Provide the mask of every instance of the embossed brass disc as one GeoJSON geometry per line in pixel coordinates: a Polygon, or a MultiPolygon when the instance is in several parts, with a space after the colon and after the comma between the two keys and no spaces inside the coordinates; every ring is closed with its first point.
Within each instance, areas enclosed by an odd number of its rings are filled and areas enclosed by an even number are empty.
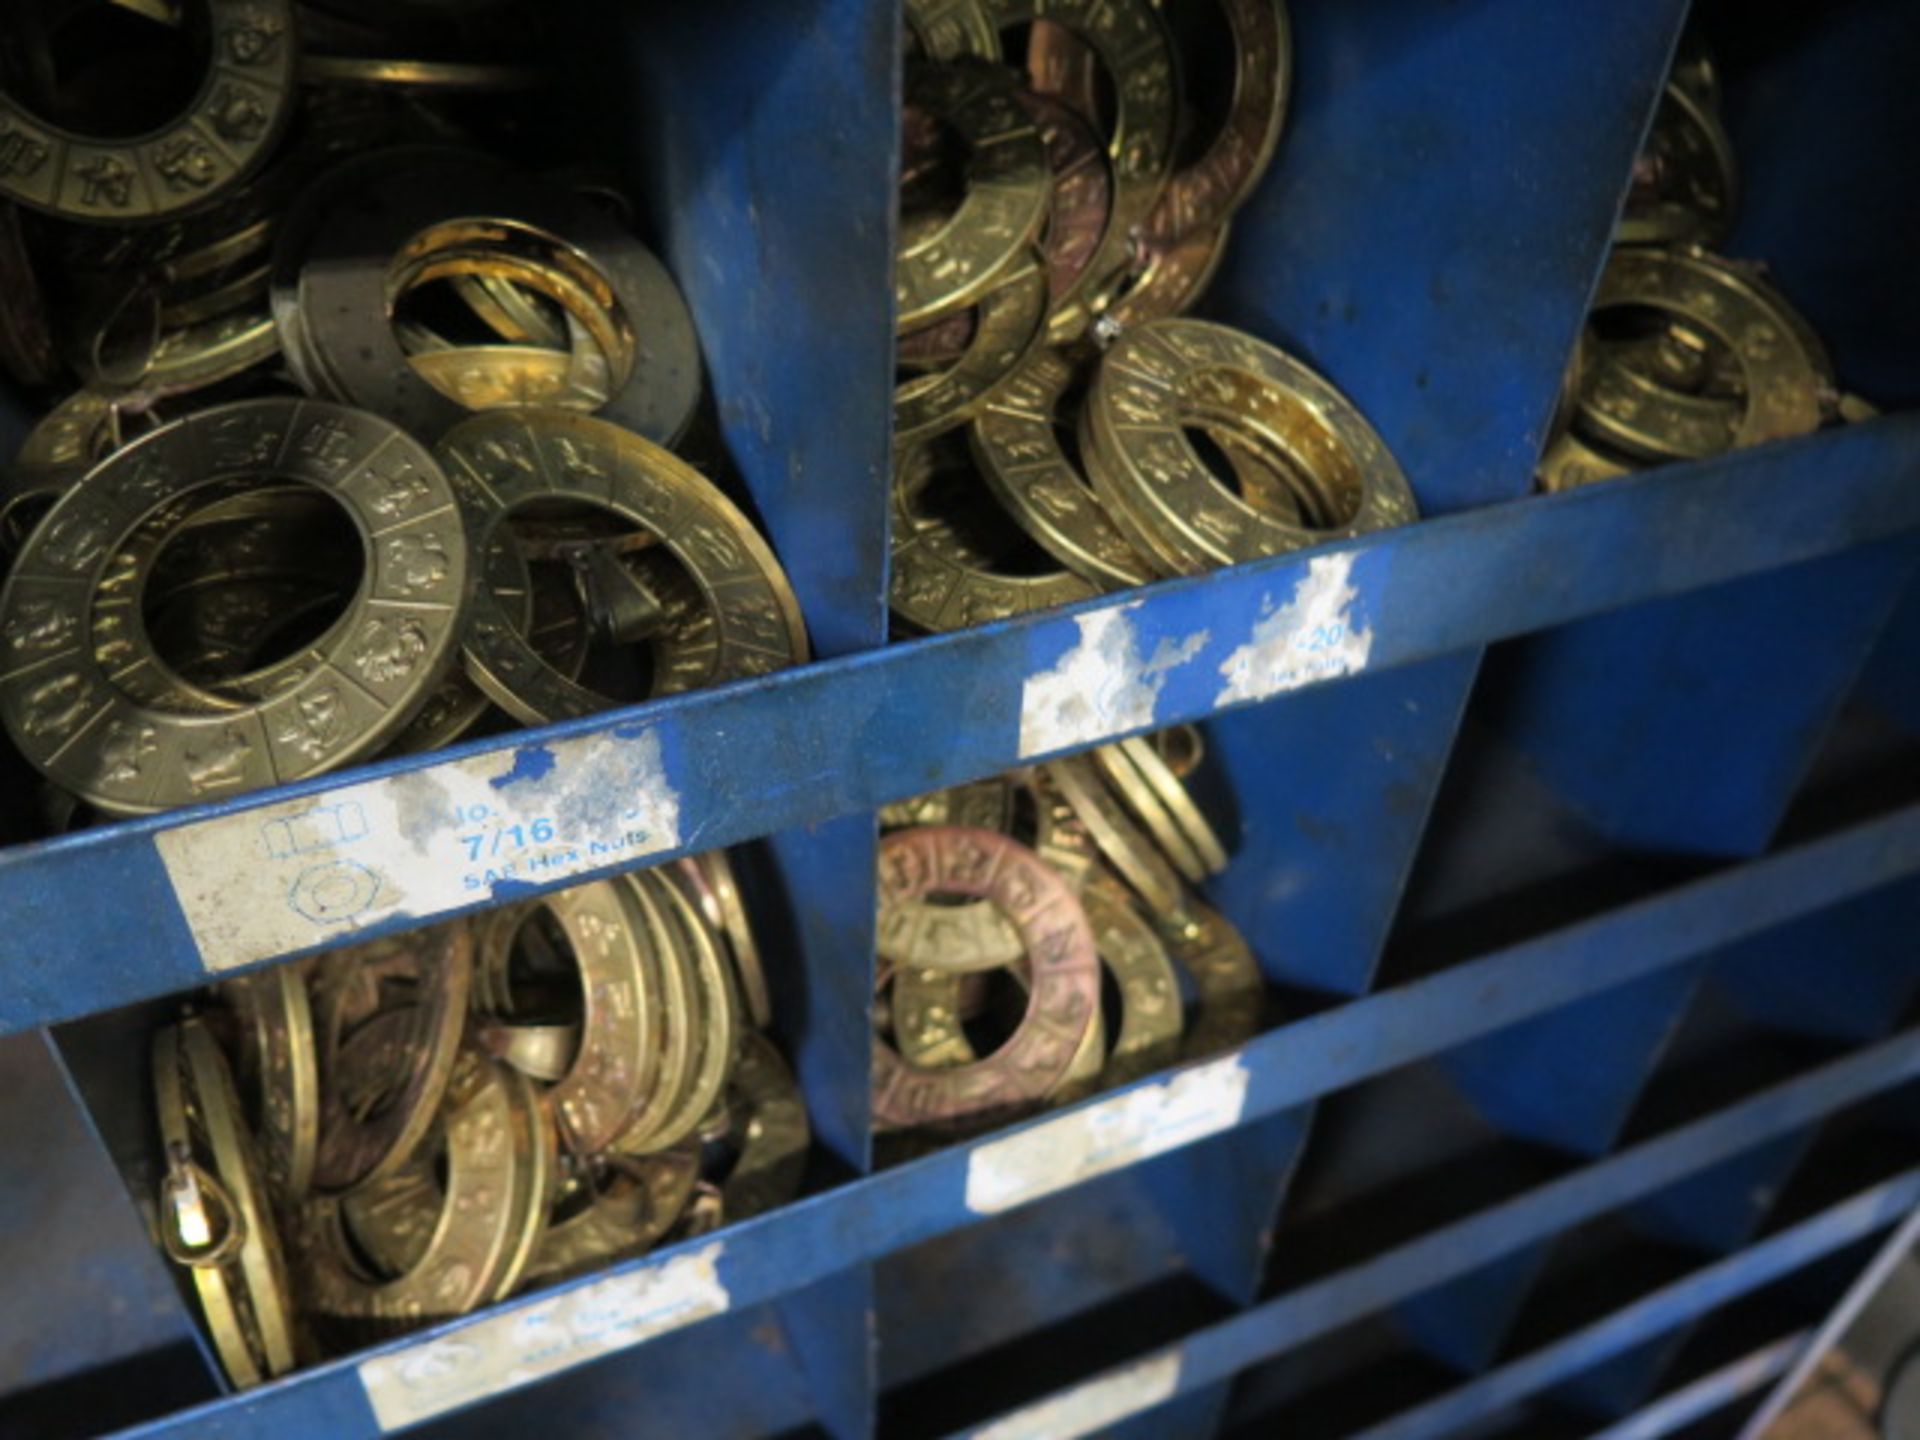
{"type": "Polygon", "coordinates": [[[1007,541],[1025,540],[1009,521],[1000,521],[1005,534],[997,536],[986,526],[999,517],[992,511],[966,510],[965,498],[969,490],[987,498],[964,448],[937,441],[911,447],[897,455],[893,494],[891,607],[898,617],[931,632],[955,629],[1081,600],[1099,592],[1091,581],[1051,560],[1042,567],[1010,568],[1007,541]],[[959,512],[940,507],[943,493],[959,512]]]}
{"type": "Polygon", "coordinates": [[[240,1020],[241,1079],[255,1094],[263,1170],[269,1186],[284,1200],[302,1199],[312,1183],[320,1123],[320,1097],[315,1038],[302,963],[292,962],[223,982],[218,991],[240,1020]]]}
{"type": "MultiPolygon", "coordinates": [[[[745,516],[711,484],[673,455],[612,424],[566,411],[516,410],[474,415],[447,434],[438,450],[456,486],[472,547],[483,552],[514,510],[545,500],[569,500],[605,510],[655,535],[682,566],[697,595],[696,608],[712,622],[680,644],[664,639],[656,660],[653,693],[667,694],[778,669],[805,660],[808,650],[797,602],[776,558],[745,516]]],[[[483,590],[475,599],[465,644],[469,672],[497,703],[530,725],[597,712],[621,702],[578,685],[538,653],[504,608],[483,590]]]]}
{"type": "Polygon", "coordinates": [[[174,423],[118,451],[59,501],[24,546],[0,596],[0,714],[21,753],[57,783],[105,810],[123,813],[163,809],[319,773],[373,752],[402,727],[450,661],[467,592],[467,552],[446,479],[429,453],[376,417],[317,402],[260,400],[216,408],[174,423]],[[122,671],[109,670],[96,655],[88,604],[116,550],[150,515],[195,490],[237,480],[307,484],[334,496],[358,526],[367,550],[366,574],[338,629],[339,645],[313,651],[299,679],[258,702],[215,713],[182,714],[134,703],[117,682],[122,673],[158,663],[151,652],[130,654],[122,671]]]}
{"type": "MultiPolygon", "coordinates": [[[[545,1224],[555,1166],[552,1134],[530,1080],[504,1065],[465,1050],[450,1081],[445,1126],[446,1190],[415,1264],[399,1275],[368,1274],[348,1247],[338,1200],[311,1201],[298,1216],[300,1274],[305,1301],[321,1324],[351,1338],[372,1338],[432,1320],[449,1318],[506,1295],[518,1284],[538,1245],[545,1224]]],[[[400,1203],[416,1215],[419,1175],[409,1171],[377,1184],[401,1189],[400,1203]]],[[[361,1203],[378,1208],[378,1189],[361,1203]]]]}
{"type": "Polygon", "coordinates": [[[1098,370],[1082,419],[1082,445],[1098,494],[1136,545],[1183,573],[1191,573],[1408,522],[1417,517],[1411,490],[1397,463],[1361,413],[1327,381],[1277,348],[1210,322],[1180,319],[1151,322],[1123,333],[1098,370]],[[1212,425],[1235,431],[1271,454],[1297,477],[1298,507],[1282,515],[1228,490],[1212,473],[1183,431],[1212,425]],[[1310,507],[1312,524],[1301,524],[1301,507],[1310,507]]]}
{"type": "Polygon", "coordinates": [[[136,224],[199,205],[245,178],[271,152],[292,109],[295,44],[292,0],[204,0],[212,26],[212,55],[197,92],[181,114],[148,133],[119,140],[100,140],[55,126],[31,114],[16,97],[0,93],[0,194],[37,210],[93,224],[136,224]]]}
{"type": "Polygon", "coordinates": [[[1032,980],[1026,1017],[1001,1049],[971,1065],[931,1071],[912,1068],[894,1048],[876,1036],[874,1051],[874,1112],[876,1124],[884,1129],[937,1124],[963,1116],[973,1119],[1035,1103],[1056,1087],[1080,1049],[1099,1006],[1099,967],[1091,929],[1074,895],[1037,855],[1005,836],[986,831],[931,828],[896,832],[881,839],[880,892],[882,907],[945,893],[992,901],[1020,929],[1032,980]]]}
{"type": "Polygon", "coordinates": [[[1153,566],[1139,554],[1105,512],[1090,483],[1066,455],[1056,428],[1059,403],[1075,377],[1072,365],[1054,353],[1044,353],[1031,358],[975,418],[968,432],[978,469],[995,497],[1030,536],[1077,573],[1106,588],[1146,584],[1156,576],[1153,566]]]}
{"type": "Polygon", "coordinates": [[[1831,363],[1804,321],[1781,296],[1749,269],[1702,252],[1620,248],[1604,272],[1589,323],[1590,352],[1573,424],[1589,439],[1650,460],[1696,458],[1810,432],[1824,422],[1836,393],[1831,363]],[[1659,339],[1667,355],[1682,341],[1693,376],[1680,363],[1650,373],[1620,363],[1619,344],[1605,333],[1612,319],[1636,313],[1656,315],[1673,322],[1659,339]],[[1696,394],[1697,376],[1713,376],[1718,359],[1737,376],[1731,397],[1696,394]]]}
{"type": "Polygon", "coordinates": [[[1038,233],[1047,218],[1051,179],[1046,148],[1036,127],[1020,104],[1009,74],[986,62],[910,66],[906,80],[907,103],[920,105],[952,128],[969,150],[964,195],[955,211],[927,234],[915,236],[902,246],[895,266],[896,324],[905,331],[965,308],[984,295],[1038,233]]]}

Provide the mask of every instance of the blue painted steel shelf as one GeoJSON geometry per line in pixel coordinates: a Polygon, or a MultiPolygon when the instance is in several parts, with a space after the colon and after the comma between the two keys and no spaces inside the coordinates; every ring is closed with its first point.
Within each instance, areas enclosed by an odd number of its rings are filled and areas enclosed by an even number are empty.
{"type": "MultiPolygon", "coordinates": [[[[1920,504],[1920,415],[1905,414],[1548,499],[1530,496],[1531,473],[1688,0],[1293,1],[1297,94],[1278,162],[1241,217],[1207,312],[1296,349],[1358,401],[1404,464],[1428,519],[1404,529],[951,636],[885,643],[899,19],[892,0],[726,0],[698,7],[558,4],[570,141],[596,136],[628,174],[696,313],[728,453],[800,593],[820,660],[794,672],[40,843],[17,805],[0,822],[0,1032],[46,1031],[73,1101],[50,1118],[125,1178],[91,1264],[151,1301],[164,1382],[114,1353],[90,1395],[37,1368],[0,1395],[0,1432],[52,1415],[155,1434],[346,1437],[417,1424],[423,1434],[1182,1436],[1288,1433],[1389,1437],[1721,1434],[1786,1369],[1875,1242],[1920,1200],[1920,504]],[[738,852],[818,1141],[805,1198],[770,1215],[237,1396],[226,1394],[139,1229],[155,1187],[143,1046],[154,1017],[209,976],[724,844],[738,852]],[[1247,933],[1272,987],[1262,1034],[1240,1049],[898,1166],[876,1166],[867,1093],[876,806],[1151,727],[1205,725],[1210,759],[1195,784],[1235,842],[1209,897],[1247,933]],[[460,844],[421,798],[470,786],[504,809],[582,816],[581,796],[629,796],[536,869],[467,882],[460,844]],[[1232,659],[1302,592],[1331,586],[1367,655],[1345,674],[1283,655],[1253,696],[1227,683],[1232,659]],[[305,867],[349,861],[376,877],[351,917],[293,905],[305,867]],[[1097,1125],[1118,1148],[1090,1170],[1047,1170],[1097,1125]],[[1098,660],[1104,686],[1064,688],[1045,678],[1098,660]]],[[[1893,194],[1888,166],[1920,144],[1920,22],[1896,0],[1829,8],[1700,1],[1697,18],[1719,50],[1747,191],[1731,253],[1763,256],[1832,347],[1844,381],[1893,412],[1920,399],[1920,309],[1908,245],[1920,193],[1893,194]]],[[[25,1164],[0,1191],[0,1232],[28,1245],[45,1190],[25,1164]]]]}

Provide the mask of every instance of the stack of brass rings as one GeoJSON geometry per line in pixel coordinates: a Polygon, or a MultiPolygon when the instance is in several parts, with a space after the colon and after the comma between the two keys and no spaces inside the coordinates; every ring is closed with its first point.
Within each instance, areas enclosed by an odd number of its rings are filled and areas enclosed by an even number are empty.
{"type": "Polygon", "coordinates": [[[1545,492],[1568,490],[1674,461],[1695,460],[1800,434],[1871,412],[1871,406],[1841,396],[1832,362],[1812,327],[1765,277],[1764,265],[1714,253],[1731,233],[1738,194],[1735,154],[1722,120],[1715,67],[1708,55],[1690,48],[1675,65],[1639,159],[1610,260],[1576,349],[1536,480],[1545,492]]]}
{"type": "Polygon", "coordinates": [[[758,951],[725,854],[716,853],[557,892],[540,900],[223,981],[200,1009],[155,1034],[153,1059],[163,1170],[158,1211],[162,1248],[189,1272],[217,1352],[236,1386],[256,1385],[309,1358],[436,1321],[785,1203],[800,1191],[811,1137],[796,1078],[763,1028],[771,1017],[758,951]]]}
{"type": "Polygon", "coordinates": [[[878,948],[881,967],[874,1048],[876,1126],[907,1146],[953,1137],[1139,1078],[1170,1064],[1232,1047],[1255,1033],[1265,996],[1258,964],[1242,936],[1194,890],[1228,864],[1227,846],[1186,783],[1205,754],[1198,730],[1180,727],[1025,771],[885,806],[879,868],[878,948]]]}
{"type": "Polygon", "coordinates": [[[1418,514],[1409,483],[1384,443],[1357,408],[1326,380],[1285,352],[1223,325],[1172,317],[1125,329],[1099,359],[1079,363],[1064,351],[1032,354],[964,428],[895,446],[891,604],[896,619],[920,631],[949,630],[1060,604],[1174,575],[1192,574],[1409,522],[1418,514]]]}
{"type": "Polygon", "coordinates": [[[900,238],[895,271],[899,377],[895,393],[892,612],[906,631],[946,631],[1406,522],[1416,515],[1406,479],[1364,417],[1326,381],[1282,351],[1223,327],[1178,318],[1202,293],[1223,253],[1229,219],[1255,187],[1277,150],[1290,86],[1291,44],[1284,0],[1071,0],[912,0],[906,14],[916,47],[906,71],[900,238]],[[1233,84],[1222,94],[1183,85],[1186,10],[1215,9],[1234,39],[1233,84]],[[1014,34],[1026,36],[1023,53],[1007,53],[1014,34]]]}
{"type": "MultiPolygon", "coordinates": [[[[45,781],[39,802],[50,829],[210,800],[523,723],[543,723],[768,671],[806,659],[808,643],[793,589],[765,540],[719,485],[671,451],[680,441],[718,460],[717,436],[693,427],[703,388],[699,342],[678,284],[631,232],[630,207],[602,175],[581,166],[535,176],[481,150],[500,109],[478,101],[541,81],[520,56],[538,18],[517,0],[477,5],[200,1],[119,9],[105,22],[102,64],[161,63],[210,24],[199,97],[177,127],[119,146],[69,141],[0,89],[0,275],[9,297],[0,368],[49,402],[0,484],[0,722],[45,781]]],[[[118,113],[105,80],[39,100],[83,111],[94,134],[118,113]]],[[[22,0],[24,45],[53,44],[67,20],[53,0],[22,0]]]]}

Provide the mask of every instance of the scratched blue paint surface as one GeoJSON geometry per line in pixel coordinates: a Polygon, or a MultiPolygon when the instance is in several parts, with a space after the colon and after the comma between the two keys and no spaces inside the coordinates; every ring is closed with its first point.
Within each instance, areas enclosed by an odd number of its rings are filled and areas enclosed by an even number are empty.
{"type": "Polygon", "coordinates": [[[816,653],[834,657],[867,648],[883,639],[893,333],[890,276],[898,145],[895,114],[898,7],[875,0],[721,0],[721,4],[618,7],[623,23],[610,30],[601,7],[582,9],[577,54],[599,74],[596,121],[629,149],[629,169],[647,187],[648,212],[699,328],[722,434],[798,594],[816,653]]]}
{"type": "MultiPolygon", "coordinates": [[[[1920,981],[1913,959],[1912,935],[1920,917],[1920,890],[1910,883],[1886,887],[1757,936],[1715,954],[1708,982],[1768,1032],[1865,1043],[1892,1031],[1920,981]]],[[[1654,1235],[1723,1255],[1751,1242],[1772,1214],[1784,1185],[1796,1172],[1816,1136],[1808,1130],[1794,1133],[1690,1177],[1647,1198],[1628,1211],[1635,1223],[1654,1235]]],[[[1691,1333],[1687,1328],[1621,1355],[1609,1365],[1573,1383],[1573,1392],[1598,1413],[1617,1415],[1640,1404],[1652,1393],[1691,1333]]]]}
{"type": "Polygon", "coordinates": [[[1789,1334],[1661,1397],[1626,1419],[1595,1436],[1593,1440],[1661,1440],[1665,1436],[1686,1433],[1689,1426],[1751,1399],[1789,1370],[1809,1335],[1804,1329],[1789,1334]]]}
{"type": "MultiPolygon", "coordinates": [[[[1213,895],[1254,937],[1270,977],[1353,1000],[1256,1041],[1245,1125],[1146,1174],[1187,1263],[1223,1295],[1244,1298],[1300,1139],[1296,1117],[1320,1095],[1453,1047],[1485,1047],[1559,1008],[1628,1006],[1633,993],[1683,985],[1700,954],[1920,869],[1920,822],[1907,813],[1380,995],[1364,993],[1485,643],[1913,531],[1920,428],[1904,420],[1548,503],[1518,504],[1541,432],[1681,10],[1680,0],[1569,3],[1295,0],[1298,92],[1289,139],[1271,180],[1241,219],[1213,312],[1293,346],[1356,398],[1409,470],[1431,523],[1355,545],[1356,623],[1375,632],[1372,673],[1218,717],[1214,752],[1240,800],[1237,861],[1213,895]]],[[[582,7],[569,83],[647,184],[641,217],[688,287],[737,479],[791,571],[825,667],[479,747],[513,753],[511,785],[563,785],[550,743],[559,736],[657,726],[682,803],[684,850],[764,836],[768,882],[796,896],[785,1027],[828,1150],[855,1173],[867,1162],[861,999],[871,988],[870,810],[877,801],[1005,768],[1015,759],[1022,680],[1056,662],[1079,633],[1069,615],[868,654],[884,637],[889,301],[898,13],[882,0],[723,0],[702,7],[582,7]]],[[[811,1421],[840,1436],[870,1428],[869,1263],[958,1230],[964,1154],[947,1154],[853,1182],[728,1233],[723,1274],[746,1313],[656,1343],[444,1427],[725,1433],[811,1421]],[[740,1391],[706,1404],[685,1376],[720,1365],[740,1391]]],[[[1161,1413],[1203,1434],[1232,1372],[1263,1356],[1537,1255],[1566,1227],[1613,1208],[1674,1203],[1701,1225],[1729,1224],[1728,1191],[1777,1170],[1824,1115],[1920,1075],[1920,1038],[1909,1031],[1233,1318],[1194,1337],[1179,1398],[1161,1413]]],[[[1869,146],[1834,153],[1796,136],[1920,111],[1904,89],[1920,34],[1889,0],[1861,0],[1795,74],[1755,59],[1729,91],[1739,144],[1774,183],[1754,190],[1741,239],[1777,255],[1783,279],[1835,340],[1850,378],[1881,398],[1920,395],[1905,253],[1857,201],[1886,187],[1869,146]],[[1890,307],[1859,269],[1902,280],[1890,307]]],[[[149,837],[171,817],[0,856],[0,1026],[17,1027],[181,988],[200,977],[149,837]]],[[[1915,1196],[1883,1188],[1611,1320],[1467,1385],[1397,1435],[1476,1415],[1677,1332],[1696,1314],[1838,1244],[1915,1196]]],[[[1727,766],[1764,777],[1751,813],[1709,805],[1713,849],[1754,850],[1871,640],[1871,554],[1828,562],[1839,583],[1788,621],[1814,637],[1838,614],[1849,631],[1799,705],[1769,711],[1727,766]]],[[[1145,657],[1208,629],[1208,641],[1162,673],[1155,724],[1214,711],[1220,661],[1308,572],[1302,558],[1153,590],[1133,613],[1145,657]]],[[[336,1364],[157,1430],[215,1436],[365,1434],[372,1422],[351,1372],[336,1364]]],[[[1871,1043],[1863,1011],[1901,992],[1890,966],[1843,971],[1841,1005],[1809,1017],[1871,1043]]],[[[1736,696],[1783,673],[1778,655],[1710,677],[1693,692],[1736,696]]],[[[1790,960],[1753,965],[1753,1007],[1791,1005],[1790,960]]],[[[137,1080],[82,1085],[129,1124],[137,1080]]],[[[1756,630],[1784,612],[1776,575],[1754,583],[1756,630]]],[[[1846,933],[1831,913],[1793,926],[1809,936],[1846,933]]],[[[1899,649],[1867,673],[1903,679],[1899,649]]],[[[1711,619],[1710,596],[1679,607],[1711,619]]]]}
{"type": "MultiPolygon", "coordinates": [[[[1903,417],[1563,497],[1477,511],[1352,542],[1353,551],[1391,555],[1379,593],[1365,597],[1374,632],[1370,668],[1383,671],[1617,606],[1920,527],[1920,490],[1899,477],[1920,455],[1920,422],[1903,417]],[[1780,528],[1734,529],[1711,523],[1714,512],[1740,502],[1781,514],[1780,528]],[[1609,558],[1625,549],[1643,564],[1625,569],[1609,558]]],[[[1001,771],[1018,761],[1020,687],[1035,652],[1057,658],[1081,633],[1071,610],[900,646],[517,736],[459,746],[445,756],[480,753],[645,724],[660,733],[670,779],[681,794],[682,849],[689,853],[873,808],[878,802],[1001,771]]],[[[431,768],[443,755],[402,759],[193,811],[133,821],[0,853],[0,911],[19,921],[0,930],[0,1025],[18,1028],[188,987],[200,980],[201,966],[149,837],[159,829],[377,777],[431,768]]],[[[1189,633],[1154,618],[1163,605],[1190,621],[1204,593],[1223,614],[1255,614],[1263,595],[1291,592],[1313,560],[1288,556],[1147,591],[1133,615],[1160,634],[1189,633]]],[[[1155,723],[1200,717],[1162,697],[1155,723]]],[[[1268,702],[1275,714],[1312,696],[1311,689],[1268,702]]]]}
{"type": "MultiPolygon", "coordinates": [[[[1911,1171],[1860,1193],[1728,1261],[1705,1268],[1636,1301],[1596,1323],[1490,1373],[1429,1404],[1418,1406],[1364,1433],[1371,1440],[1440,1436],[1469,1418],[1485,1415],[1597,1362],[1605,1362],[1641,1336],[1660,1333],[1891,1226],[1920,1199],[1920,1171],[1911,1171]]],[[[1272,1333],[1298,1321],[1290,1298],[1284,1296],[1192,1335],[1183,1345],[1181,1388],[1207,1386],[1271,1352],[1272,1333]]],[[[1318,1330],[1317,1318],[1303,1321],[1318,1330]]]]}
{"type": "Polygon", "coordinates": [[[503,789],[516,784],[534,784],[551,774],[556,763],[552,750],[542,744],[526,744],[515,749],[513,767],[503,774],[492,778],[489,783],[495,788],[503,789]]]}
{"type": "MultiPolygon", "coordinates": [[[[1528,647],[1538,674],[1519,740],[1569,798],[1627,845],[1748,854],[1763,846],[1906,581],[1914,550],[1849,557],[1573,628],[1528,647]]],[[[1886,186],[1889,157],[1910,154],[1920,135],[1920,101],[1911,84],[1920,44],[1910,7],[1891,0],[1816,8],[1764,0],[1760,4],[1705,7],[1706,32],[1726,74],[1727,120],[1740,162],[1743,191],[1729,254],[1759,259],[1828,345],[1843,385],[1890,405],[1920,397],[1920,368],[1911,342],[1920,314],[1898,236],[1920,213],[1913,186],[1886,186]]],[[[1754,524],[1759,517],[1731,511],[1721,523],[1754,524]]]]}
{"type": "MultiPolygon", "coordinates": [[[[1446,514],[1525,495],[1561,373],[1604,256],[1618,202],[1685,4],[1674,0],[1623,7],[1592,3],[1543,6],[1505,0],[1468,7],[1318,4],[1294,6],[1295,84],[1287,138],[1270,178],[1234,221],[1234,240],[1202,309],[1297,352],[1356,401],[1406,470],[1424,515],[1446,514]],[[1501,164],[1474,163],[1496,146],[1501,164]]],[[[1338,993],[1359,993],[1370,976],[1421,834],[1478,667],[1472,650],[1388,679],[1369,680],[1302,704],[1250,712],[1222,726],[1238,753],[1289,757],[1253,862],[1223,881],[1219,894],[1230,916],[1289,938],[1269,972],[1338,993]]]]}
{"type": "MultiPolygon", "coordinates": [[[[1796,905],[1830,903],[1883,876],[1920,868],[1920,814],[1916,812],[1702,881],[1664,898],[1585,922],[1571,930],[1282,1028],[1246,1047],[1250,1080],[1244,1119],[1249,1124],[1498,1026],[1677,962],[1692,946],[1710,946],[1796,914],[1796,905]]],[[[1920,1075],[1920,1032],[1908,1031],[1454,1224],[1226,1323],[1246,1358],[1284,1347],[1432,1287],[1601,1212],[1644,1197],[1696,1171],[1813,1124],[1822,1116],[1920,1075]]],[[[740,1308],[809,1286],[843,1269],[951,1231],[967,1222],[962,1206],[966,1149],[943,1151],[725,1231],[721,1278],[740,1308]]],[[[368,1433],[363,1401],[352,1373],[337,1363],[262,1389],[219,1413],[220,1429],[204,1431],[205,1412],[188,1412],[156,1425],[152,1433],[284,1436],[288,1420],[317,1414],[339,1434],[368,1433]]]]}

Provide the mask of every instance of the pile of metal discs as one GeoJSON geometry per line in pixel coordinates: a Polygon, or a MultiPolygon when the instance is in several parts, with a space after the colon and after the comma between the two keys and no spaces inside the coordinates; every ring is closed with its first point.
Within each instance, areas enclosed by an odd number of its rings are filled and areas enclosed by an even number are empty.
{"type": "Polygon", "coordinates": [[[1290,42],[1285,0],[909,0],[900,235],[896,263],[897,349],[891,607],[909,630],[948,630],[1409,522],[1416,510],[1405,476],[1365,417],[1323,377],[1277,347],[1224,326],[1180,317],[1203,291],[1226,247],[1230,217],[1257,185],[1278,145],[1290,83],[1290,42]],[[1208,17],[1227,22],[1233,66],[1215,75],[1200,63],[1224,52],[1192,30],[1208,17]]]}
{"type": "Polygon", "coordinates": [[[902,802],[882,810],[878,935],[881,970],[874,1050],[875,1128],[908,1145],[945,1140],[1141,1077],[1169,1064],[1231,1048],[1259,1029],[1264,997],[1260,968],[1241,934],[1191,889],[1228,864],[1226,847],[1185,783],[1204,755],[1198,730],[1180,727],[1015,773],[902,802]]]}
{"type": "Polygon", "coordinates": [[[632,234],[620,194],[591,172],[527,169],[551,162],[549,137],[524,135],[501,95],[545,78],[515,59],[538,14],[509,0],[454,7],[428,0],[129,0],[78,7],[31,0],[14,48],[46,59],[74,9],[116,26],[88,54],[146,77],[175,46],[190,93],[156,100],[171,118],[122,143],[88,138],[128,121],[108,85],[69,80],[32,95],[0,66],[0,276],[9,291],[0,368],[49,405],[0,492],[0,720],[45,781],[51,825],[210,800],[517,723],[543,723],[771,670],[806,658],[806,636],[791,585],[748,516],[673,447],[709,452],[698,341],[687,304],[663,264],[632,234]]]}
{"type": "Polygon", "coordinates": [[[1545,491],[1561,491],[1674,461],[1695,460],[1812,431],[1837,420],[1859,420],[1873,413],[1865,402],[1841,396],[1832,364],[1820,339],[1754,261],[1730,259],[1716,252],[1731,234],[1738,192],[1735,153],[1723,123],[1718,75],[1710,58],[1696,50],[1682,56],[1669,79],[1635,172],[1616,242],[1566,379],[1560,411],[1536,478],[1545,491]]]}
{"type": "Polygon", "coordinates": [[[234,1384],[248,1386],[322,1356],[460,1313],[782,1204],[799,1191],[811,1136],[796,1079],[764,1031],[771,1014],[757,949],[724,855],[718,852],[403,935],[221,982],[203,1007],[157,1032],[153,1049],[154,1090],[166,1167],[159,1194],[159,1228],[168,1255],[188,1270],[216,1348],[234,1384]]]}

